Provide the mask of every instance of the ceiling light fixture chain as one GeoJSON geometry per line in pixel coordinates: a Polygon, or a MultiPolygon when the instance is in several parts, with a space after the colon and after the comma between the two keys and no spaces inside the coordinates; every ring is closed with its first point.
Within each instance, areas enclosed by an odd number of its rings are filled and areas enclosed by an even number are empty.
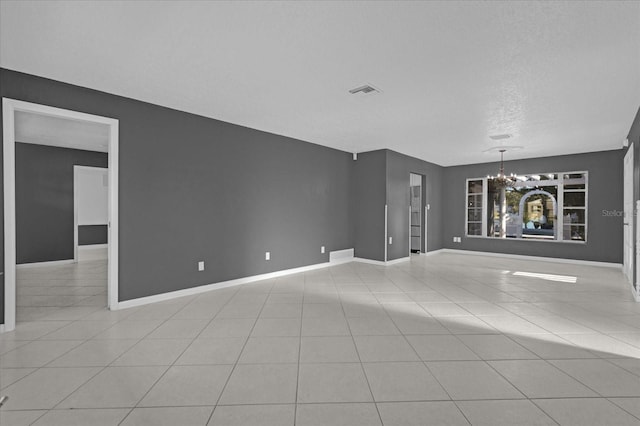
{"type": "Polygon", "coordinates": [[[516,181],[516,175],[512,173],[508,176],[505,175],[504,170],[504,153],[507,149],[500,149],[499,151],[501,156],[499,172],[497,176],[488,176],[489,180],[490,180],[493,187],[499,190],[508,188],[513,187],[516,181]]]}

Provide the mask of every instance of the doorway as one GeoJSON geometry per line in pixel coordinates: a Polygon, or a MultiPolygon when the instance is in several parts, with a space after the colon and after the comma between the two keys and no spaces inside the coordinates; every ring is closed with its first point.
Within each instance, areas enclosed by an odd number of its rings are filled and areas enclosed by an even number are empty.
{"type": "Polygon", "coordinates": [[[106,130],[105,148],[108,155],[108,265],[106,265],[107,279],[107,308],[116,309],[118,305],[118,149],[118,120],[84,113],[41,105],[7,98],[3,98],[3,150],[4,228],[5,232],[4,237],[4,324],[0,326],[0,332],[12,331],[16,326],[16,266],[17,262],[16,233],[16,118],[23,114],[33,115],[46,119],[63,120],[80,125],[94,125],[103,126],[106,130]]]}
{"type": "Polygon", "coordinates": [[[107,258],[106,249],[108,245],[108,168],[74,165],[73,170],[74,224],[74,258],[76,262],[89,258],[96,259],[107,258]]]}
{"type": "Polygon", "coordinates": [[[410,173],[410,200],[409,213],[410,217],[409,224],[409,246],[410,254],[419,254],[426,251],[425,233],[426,227],[426,216],[423,220],[423,212],[427,212],[423,208],[423,184],[424,176],[419,174],[410,173]]]}

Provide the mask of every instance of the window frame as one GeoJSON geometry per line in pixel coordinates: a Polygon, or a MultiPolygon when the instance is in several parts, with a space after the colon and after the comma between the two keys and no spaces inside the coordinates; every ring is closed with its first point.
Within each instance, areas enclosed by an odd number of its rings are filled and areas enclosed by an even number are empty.
{"type": "Polygon", "coordinates": [[[580,244],[586,244],[588,240],[589,217],[588,213],[589,207],[589,173],[585,170],[581,171],[572,171],[539,173],[521,174],[526,176],[537,175],[545,175],[552,174],[557,175],[557,208],[556,217],[554,223],[556,228],[556,239],[518,238],[500,238],[486,235],[487,231],[488,185],[489,177],[465,178],[465,208],[464,212],[465,218],[465,237],[472,238],[484,238],[494,240],[521,241],[546,242],[580,244]],[[469,224],[478,221],[469,221],[469,195],[478,193],[469,193],[469,183],[476,181],[482,181],[482,202],[481,235],[469,234],[469,224]],[[575,225],[584,227],[584,240],[564,239],[564,212],[565,208],[568,210],[580,210],[584,209],[584,223],[580,223],[575,225]],[[565,175],[571,175],[573,174],[582,174],[584,177],[584,190],[569,189],[565,189],[565,175]],[[573,206],[565,207],[564,202],[565,192],[584,192],[585,195],[584,200],[584,206],[573,206]]]}

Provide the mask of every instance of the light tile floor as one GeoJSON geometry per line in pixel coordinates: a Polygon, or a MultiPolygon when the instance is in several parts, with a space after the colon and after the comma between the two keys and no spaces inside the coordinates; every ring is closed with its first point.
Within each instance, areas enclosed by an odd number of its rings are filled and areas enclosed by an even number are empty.
{"type": "Polygon", "coordinates": [[[17,330],[0,336],[0,393],[10,398],[0,412],[0,425],[240,425],[244,426],[371,425],[640,425],[640,305],[634,301],[619,269],[443,253],[412,257],[411,261],[384,268],[356,262],[111,313],[105,309],[105,261],[93,261],[70,266],[19,270],[17,330]],[[515,272],[545,273],[547,277],[529,277],[515,272]],[[565,282],[566,276],[578,278],[576,283],[565,282]]]}

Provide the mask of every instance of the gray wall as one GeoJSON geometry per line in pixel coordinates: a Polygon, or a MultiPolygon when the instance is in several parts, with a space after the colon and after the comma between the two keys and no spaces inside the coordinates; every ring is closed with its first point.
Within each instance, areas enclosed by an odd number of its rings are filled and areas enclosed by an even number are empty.
{"type": "Polygon", "coordinates": [[[622,218],[602,215],[603,210],[623,210],[623,173],[622,168],[623,150],[601,152],[530,159],[510,161],[505,161],[505,172],[518,174],[573,171],[589,171],[588,204],[588,234],[586,244],[579,243],[544,241],[528,241],[508,239],[465,237],[465,187],[467,178],[475,178],[497,173],[499,162],[450,167],[444,169],[443,201],[444,213],[447,217],[443,238],[445,248],[562,258],[621,263],[623,250],[622,218]],[[462,243],[452,243],[453,236],[462,236],[462,243]]]}
{"type": "Polygon", "coordinates": [[[120,301],[222,281],[328,261],[329,252],[353,247],[350,231],[350,196],[352,165],[351,154],[312,144],[97,91],[3,69],[0,73],[0,93],[5,97],[119,119],[120,128],[119,295],[120,301]],[[198,272],[196,263],[201,260],[206,261],[206,271],[198,272]],[[265,250],[271,252],[271,261],[264,261],[265,250]],[[327,252],[320,254],[321,245],[326,246],[327,252]]]}
{"type": "Polygon", "coordinates": [[[109,156],[105,153],[22,143],[16,143],[16,255],[18,264],[74,259],[74,195],[73,186],[74,178],[73,165],[107,167],[109,156]]]}
{"type": "Polygon", "coordinates": [[[381,261],[384,261],[384,240],[385,236],[384,209],[386,202],[386,150],[378,150],[358,154],[357,159],[353,164],[352,208],[353,212],[354,244],[355,257],[381,261]]]}
{"type": "MultiPolygon", "coordinates": [[[[119,295],[121,301],[196,286],[327,261],[329,252],[354,247],[357,257],[384,261],[384,204],[390,204],[389,234],[395,238],[387,259],[391,260],[408,255],[409,172],[426,175],[425,202],[432,205],[429,213],[428,250],[446,247],[591,260],[622,262],[622,219],[602,217],[601,209],[622,209],[622,151],[507,162],[507,171],[530,172],[578,170],[590,171],[589,241],[586,245],[561,243],[506,241],[464,238],[464,244],[451,244],[452,235],[464,236],[464,178],[496,173],[497,163],[446,168],[386,150],[360,153],[356,162],[349,153],[105,93],[0,68],[0,96],[115,118],[120,122],[120,214],[119,295]],[[204,259],[207,270],[197,273],[196,263],[204,259]],[[264,251],[271,251],[272,261],[264,261],[264,251]],[[322,244],[328,251],[320,254],[322,244]]],[[[0,319],[4,305],[4,287],[0,289],[0,319]]],[[[0,244],[0,260],[5,258],[0,244]]]]}
{"type": "Polygon", "coordinates": [[[356,257],[373,260],[384,261],[385,243],[387,247],[387,261],[409,256],[409,183],[410,173],[417,173],[426,177],[423,189],[423,204],[430,204],[427,238],[429,252],[442,248],[442,240],[441,191],[443,167],[389,150],[381,150],[359,153],[354,163],[353,196],[354,227],[355,231],[354,244],[356,257]],[[392,237],[392,245],[385,238],[384,205],[389,206],[387,211],[388,236],[392,237]]]}
{"type": "Polygon", "coordinates": [[[108,240],[108,225],[82,225],[78,227],[78,245],[81,246],[86,245],[103,244],[107,244],[108,240]]]}
{"type": "MultiPolygon", "coordinates": [[[[425,176],[423,188],[423,205],[430,204],[431,209],[426,213],[428,217],[427,226],[427,251],[442,249],[442,231],[443,227],[441,211],[442,203],[442,193],[441,195],[443,167],[386,149],[387,156],[386,167],[386,174],[387,178],[386,187],[388,210],[388,235],[393,237],[393,243],[388,246],[388,261],[409,256],[409,211],[410,199],[409,186],[410,172],[425,176]]],[[[422,247],[422,252],[426,252],[423,238],[422,247]]],[[[423,219],[425,213],[423,207],[423,219]]]]}

